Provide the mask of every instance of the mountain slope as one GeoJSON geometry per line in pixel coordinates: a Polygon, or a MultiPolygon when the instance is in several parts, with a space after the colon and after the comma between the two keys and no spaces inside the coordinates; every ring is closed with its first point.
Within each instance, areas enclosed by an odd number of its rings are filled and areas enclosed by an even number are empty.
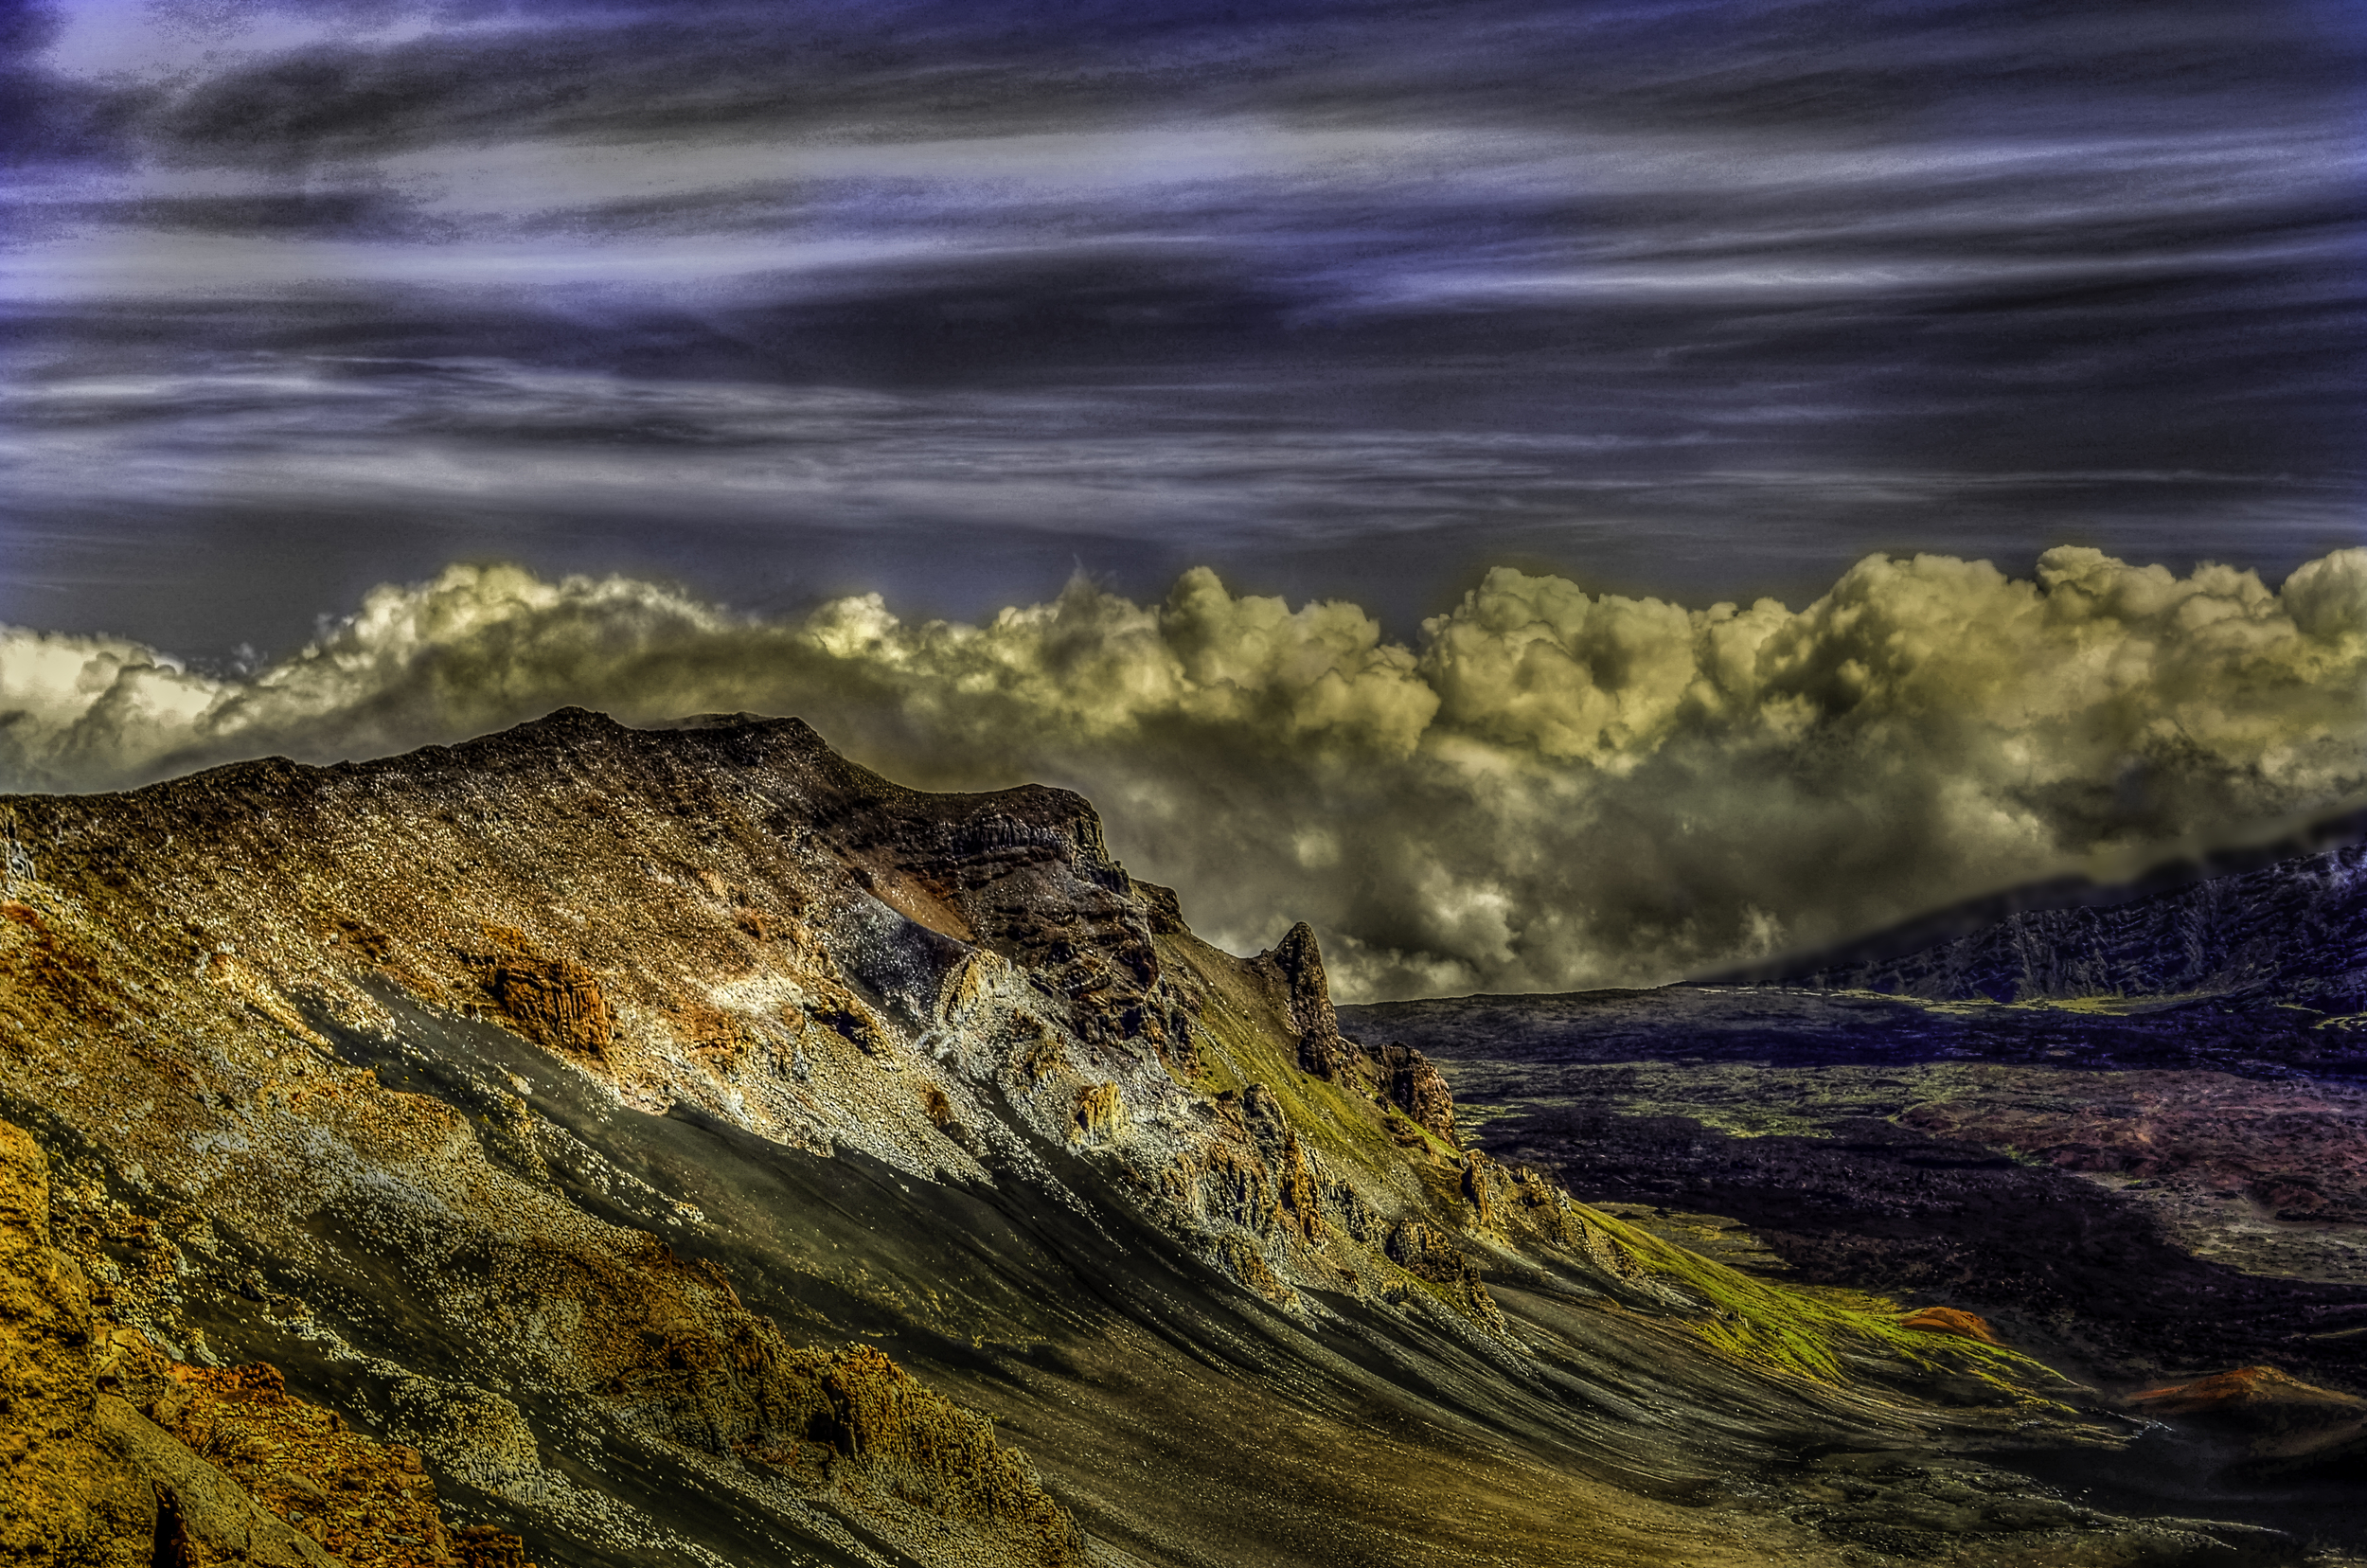
{"type": "Polygon", "coordinates": [[[2367,1010],[2367,845],[2344,844],[2157,890],[2132,888],[2112,899],[2091,888],[2081,901],[2051,902],[2039,889],[1990,920],[1943,917],[1867,938],[1849,950],[1753,971],[1749,979],[1824,989],[1863,989],[1937,1000],[2212,999],[2227,1006],[2256,1009],[2287,1005],[2339,1018],[2367,1010]],[[1969,926],[1927,942],[1918,935],[1948,925],[1969,926]]]}
{"type": "Polygon", "coordinates": [[[1826,1562],[1840,1540],[1921,1560],[2219,1561],[2202,1535],[2108,1521],[1984,1466],[1980,1453],[2121,1439],[2037,1363],[1877,1300],[1790,1291],[1691,1255],[1458,1143],[1450,1096],[1419,1052],[1367,1049],[1339,1035],[1310,934],[1247,960],[1197,942],[1170,897],[1111,862],[1090,806],[1056,789],[924,796],[847,764],[798,722],[731,719],[643,732],[575,710],[465,746],[321,770],[253,762],[122,795],[6,801],[9,888],[0,907],[0,1110],[34,1134],[53,1165],[51,1238],[94,1279],[94,1338],[179,1365],[269,1362],[295,1394],[420,1453],[450,1518],[515,1531],[543,1562],[1287,1563],[1826,1562]],[[1848,1456],[1906,1450],[1929,1462],[1889,1470],[1848,1456]]]}

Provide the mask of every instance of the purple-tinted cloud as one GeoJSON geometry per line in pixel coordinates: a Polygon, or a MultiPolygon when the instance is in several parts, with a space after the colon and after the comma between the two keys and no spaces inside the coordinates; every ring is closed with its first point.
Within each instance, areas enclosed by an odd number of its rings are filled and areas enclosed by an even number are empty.
{"type": "Polygon", "coordinates": [[[453,552],[667,570],[729,594],[767,559],[813,592],[874,584],[965,615],[1079,561],[1140,594],[1197,560],[1291,591],[1353,591],[1400,625],[1495,559],[1698,597],[1812,590],[1866,548],[1936,546],[2023,565],[2048,543],[2089,541],[2141,558],[2230,557],[2274,572],[2354,537],[2361,482],[2360,25],[2337,5],[1545,4],[1198,6],[169,5],[88,0],[50,14],[16,13],[0,305],[11,317],[0,617],[222,645],[285,638],[376,577],[420,575],[453,552]],[[259,528],[302,565],[272,622],[203,562],[236,558],[259,528]],[[126,555],[198,587],[144,595],[125,582],[126,555]]]}

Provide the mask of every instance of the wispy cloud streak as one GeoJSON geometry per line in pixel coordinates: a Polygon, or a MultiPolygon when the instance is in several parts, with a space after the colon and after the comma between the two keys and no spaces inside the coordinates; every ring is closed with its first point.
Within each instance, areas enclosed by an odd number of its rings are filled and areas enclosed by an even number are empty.
{"type": "Polygon", "coordinates": [[[2361,178],[2367,38],[2353,8],[2309,0],[2038,5],[1885,3],[1090,5],[224,4],[80,0],[9,23],[0,308],[8,312],[0,616],[58,627],[104,624],[191,648],[292,643],[318,610],[461,554],[667,572],[728,597],[769,558],[810,594],[857,582],[970,615],[1045,592],[1074,559],[1141,597],[1196,561],[1266,586],[1359,594],[1400,633],[1504,559],[1673,595],[1808,594],[1869,548],[1992,555],[2017,571],[2066,541],[2179,564],[2230,558],[2277,575],[2358,537],[2367,430],[2361,178]],[[286,559],[285,606],[260,605],[237,574],[259,536],[286,559]]]}

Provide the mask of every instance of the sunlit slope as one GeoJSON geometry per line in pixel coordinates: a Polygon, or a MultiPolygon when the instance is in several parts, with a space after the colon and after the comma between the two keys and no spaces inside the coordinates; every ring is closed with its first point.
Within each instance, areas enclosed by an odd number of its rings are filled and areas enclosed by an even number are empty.
{"type": "Polygon", "coordinates": [[[9,801],[13,870],[0,926],[0,1101],[57,1164],[61,1238],[104,1286],[102,1330],[135,1330],[170,1359],[271,1362],[299,1393],[418,1449],[454,1509],[515,1530],[545,1562],[1819,1562],[1877,1525],[1928,1561],[1961,1539],[1996,1560],[2104,1561],[2147,1536],[2032,1491],[1972,1456],[2019,1444],[2111,1441],[2059,1379],[2007,1348],[1908,1325],[1883,1302],[1788,1290],[1675,1249],[1466,1148],[1427,1062],[1338,1035],[1310,934],[1241,959],[1193,939],[1172,900],[1110,861],[1090,806],[1064,791],[920,795],[846,763],[795,721],[728,720],[644,733],[574,711],[467,746],[326,770],[252,763],[125,795],[9,801]],[[1974,1479],[1934,1504],[1930,1470],[1871,1483],[1876,1525],[1843,1527],[1790,1496],[1805,1456],[1909,1451],[1974,1479]],[[500,1445],[467,1413],[502,1408],[500,1445]]]}

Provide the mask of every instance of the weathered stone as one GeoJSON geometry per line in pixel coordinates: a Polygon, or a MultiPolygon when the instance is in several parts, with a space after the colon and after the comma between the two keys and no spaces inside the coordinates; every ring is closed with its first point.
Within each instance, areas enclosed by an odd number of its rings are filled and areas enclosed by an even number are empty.
{"type": "MultiPolygon", "coordinates": [[[[1176,1528],[1193,1559],[1293,1558],[1268,1523],[1235,1526],[1247,1488],[1301,1488],[1339,1524],[1342,1560],[1441,1559],[1493,1546],[1424,1523],[1462,1491],[1509,1497],[1482,1448],[1516,1467],[1679,1433],[1724,1464],[1723,1415],[1700,1418],[1727,1367],[1692,1342],[1729,1332],[1675,1292],[1654,1300],[1669,1417],[1628,1431],[1596,1410],[1557,1431],[1538,1380],[1439,1348],[1476,1323],[1510,1349],[1478,1269],[1571,1276],[1554,1313],[1627,1310],[1575,1256],[1513,1257],[1557,1207],[1491,1176],[1457,1193],[1451,1099],[1424,1094],[1414,1052],[1375,1106],[1377,1053],[1346,1060],[1309,934],[1269,963],[1237,960],[1176,930],[1109,860],[1075,798],[1040,791],[927,797],[865,774],[788,722],[637,733],[579,714],[459,748],[328,770],[247,765],[117,799],[42,801],[36,841],[71,893],[0,919],[0,1066],[91,1150],[89,1180],[160,1213],[186,1315],[130,1277],[152,1266],[90,1199],[94,1227],[59,1227],[164,1341],[196,1345],[194,1316],[243,1355],[278,1342],[316,1375],[332,1332],[368,1360],[369,1415],[429,1453],[348,1436],[257,1369],[154,1369],[122,1347],[109,1376],[186,1448],[356,1568],[518,1568],[517,1542],[466,1531],[400,1542],[369,1519],[413,1519],[429,1479],[492,1490],[555,1551],[636,1538],[653,1560],[721,1559],[771,1531],[787,1561],[853,1533],[883,1559],[1001,1568],[1075,1559],[1075,1526],[992,1431],[871,1352],[796,1348],[792,1337],[883,1333],[1057,1445],[1060,1482],[1122,1531],[1176,1528]],[[1379,1379],[1452,1391],[1475,1436],[1447,1476],[1359,1421],[1379,1379]],[[299,998],[325,1052],[281,1015],[191,972],[230,937],[259,994],[299,998]],[[1324,1489],[1379,1461],[1412,1488],[1383,1525],[1324,1489]],[[1273,1433],[1252,1466],[1208,1464],[1231,1424],[1273,1433]],[[1243,1340],[1223,1320],[1254,1298],[1302,1319],[1243,1340]],[[744,1259],[780,1326],[746,1310],[720,1272],[744,1259]],[[452,1017],[455,1002],[553,1048],[548,1057],[452,1017]],[[1041,1153],[1075,1131],[1089,1147],[1047,1180],[1041,1153]],[[1185,1298],[1151,1249],[1199,1259],[1185,1298]],[[1155,1045],[1200,1032],[1206,1073],[1155,1045]],[[1134,1517],[1136,1498],[1188,1492],[1174,1515],[1134,1517]],[[966,1160],[945,1113],[955,1106],[983,1133],[966,1160]],[[1337,1292],[1411,1310],[1330,1311],[1337,1292]],[[303,1325],[276,1291],[311,1297],[321,1315],[303,1325]],[[1491,1203],[1495,1230],[1472,1236],[1473,1204],[1491,1203]],[[335,919],[375,935],[323,941],[335,919]]],[[[1601,1489],[1541,1496],[1505,1561],[1562,1561],[1562,1523],[1628,1506],[1601,1489]]],[[[1852,1355],[1877,1357],[1894,1339],[1849,1334],[1852,1355]]]]}
{"type": "Polygon", "coordinates": [[[154,1486],[159,1513],[154,1538],[177,1554],[159,1559],[201,1565],[244,1562],[258,1568],[331,1568],[334,1560],[322,1545],[261,1506],[240,1483],[219,1467],[204,1459],[120,1399],[103,1395],[97,1400],[96,1430],[115,1453],[154,1486]]]}
{"type": "Polygon", "coordinates": [[[1497,1189],[1511,1185],[1501,1167],[1484,1152],[1474,1149],[1466,1152],[1461,1176],[1461,1190],[1473,1210],[1476,1223],[1484,1229],[1498,1229],[1501,1218],[1497,1189]]]}
{"type": "Polygon", "coordinates": [[[1420,1051],[1404,1044],[1395,1043],[1364,1048],[1378,1078],[1379,1090],[1386,1102],[1403,1112],[1415,1123],[1452,1146],[1458,1142],[1452,1093],[1438,1071],[1420,1051]]]}
{"type": "Polygon", "coordinates": [[[96,1393],[89,1288],[79,1267],[51,1245],[48,1161],[27,1133],[0,1122],[0,1562],[36,1567],[93,1559],[132,1561],[130,1555],[109,1549],[145,1522],[123,1516],[128,1470],[95,1441],[90,1417],[96,1393]]]}
{"type": "Polygon", "coordinates": [[[389,1394],[400,1434],[436,1461],[448,1473],[482,1490],[498,1494],[532,1487],[542,1479],[543,1470],[536,1437],[516,1404],[503,1396],[477,1387],[415,1376],[395,1384],[389,1394]]]}
{"type": "Polygon", "coordinates": [[[1503,1312],[1487,1290],[1472,1258],[1453,1245],[1444,1235],[1418,1220],[1401,1220],[1392,1229],[1383,1249],[1388,1257],[1415,1277],[1442,1286],[1455,1305],[1486,1327],[1501,1334],[1508,1330],[1503,1312]]]}
{"type": "Polygon", "coordinates": [[[1118,1136],[1124,1131],[1126,1120],[1122,1093],[1115,1084],[1106,1082],[1084,1086],[1077,1091],[1072,1119],[1072,1138],[1087,1140],[1105,1140],[1118,1136]]]}
{"type": "Polygon", "coordinates": [[[1356,1052],[1340,1035],[1336,1013],[1328,993],[1327,980],[1314,933],[1305,921],[1293,925],[1277,947],[1265,955],[1280,972],[1285,983],[1290,1022],[1296,1032],[1299,1065],[1309,1074],[1327,1080],[1337,1079],[1348,1069],[1356,1052]]]}
{"type": "Polygon", "coordinates": [[[548,957],[536,952],[522,933],[507,927],[489,926],[486,930],[489,951],[468,955],[480,985],[491,998],[503,1021],[527,1038],[549,1049],[603,1056],[614,1042],[614,1016],[593,971],[567,957],[548,957]]]}
{"type": "Polygon", "coordinates": [[[1294,1129],[1286,1133],[1277,1182],[1280,1203],[1305,1239],[1313,1240],[1319,1235],[1323,1222],[1320,1189],[1311,1166],[1294,1129]]]}
{"type": "Polygon", "coordinates": [[[1434,1283],[1458,1283],[1477,1273],[1471,1260],[1433,1227],[1419,1220],[1400,1220],[1390,1230],[1384,1247],[1386,1256],[1408,1273],[1434,1283]]]}

